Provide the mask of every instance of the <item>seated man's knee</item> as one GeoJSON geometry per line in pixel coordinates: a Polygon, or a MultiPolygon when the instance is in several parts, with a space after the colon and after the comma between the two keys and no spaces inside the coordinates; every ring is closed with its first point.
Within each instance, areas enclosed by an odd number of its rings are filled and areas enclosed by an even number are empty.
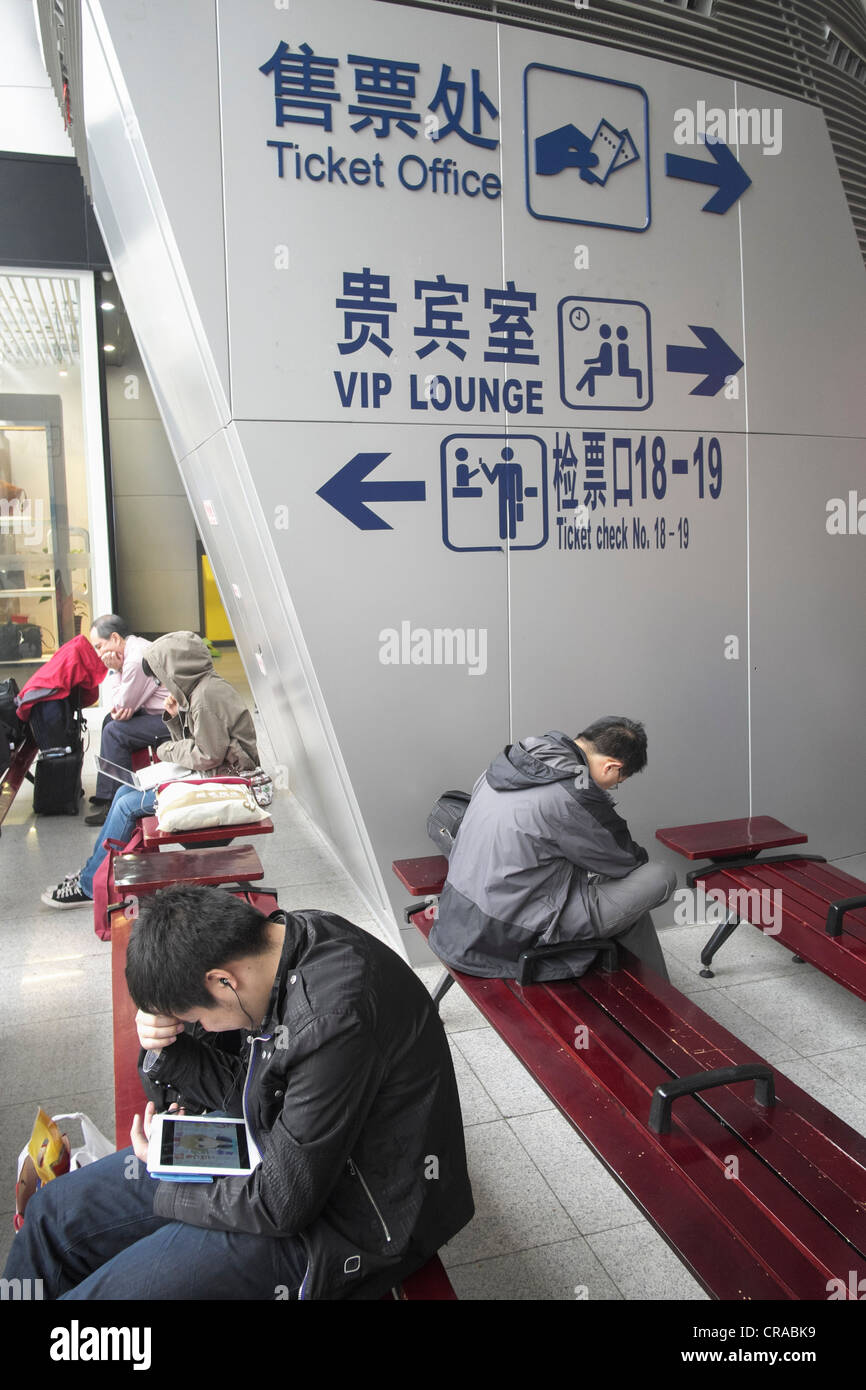
{"type": "Polygon", "coordinates": [[[126,741],[124,735],[124,729],[122,724],[112,718],[109,723],[104,724],[102,732],[101,745],[102,756],[110,757],[110,753],[122,751],[125,747],[126,741]]]}
{"type": "Polygon", "coordinates": [[[647,882],[647,889],[656,899],[658,904],[665,902],[671,895],[676,887],[677,877],[675,870],[665,865],[655,862],[649,862],[643,866],[642,872],[647,882]]]}

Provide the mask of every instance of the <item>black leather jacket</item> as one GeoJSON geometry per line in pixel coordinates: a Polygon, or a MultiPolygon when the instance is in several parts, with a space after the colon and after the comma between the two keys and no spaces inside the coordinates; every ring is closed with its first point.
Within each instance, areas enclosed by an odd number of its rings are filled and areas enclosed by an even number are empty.
{"type": "Polygon", "coordinates": [[[427,991],[392,949],[334,914],[306,911],[272,915],[286,923],[286,936],[267,1017],[258,1036],[248,1038],[241,1057],[232,1057],[185,1034],[161,1053],[150,1078],[177,1088],[188,1102],[246,1117],[263,1157],[249,1178],[217,1178],[212,1185],[160,1184],[154,1206],[158,1215],[200,1226],[272,1236],[301,1235],[309,1256],[300,1298],[375,1298],[424,1262],[472,1218],[473,1203],[466,1165],[461,1113],[450,1053],[442,1025],[427,991]]]}

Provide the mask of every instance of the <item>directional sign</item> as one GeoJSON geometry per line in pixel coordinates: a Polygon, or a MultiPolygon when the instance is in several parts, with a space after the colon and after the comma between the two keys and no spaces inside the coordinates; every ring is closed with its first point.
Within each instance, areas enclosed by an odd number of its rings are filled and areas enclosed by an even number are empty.
{"type": "Polygon", "coordinates": [[[666,174],[670,177],[702,183],[716,187],[717,191],[704,205],[702,211],[718,214],[726,213],[749,187],[752,181],[731,151],[723,142],[707,138],[705,142],[712,157],[712,162],[670,153],[666,155],[666,174]]]}
{"type": "Polygon", "coordinates": [[[389,523],[369,508],[368,503],[402,501],[424,501],[426,496],[426,484],[416,481],[365,482],[369,474],[390,455],[385,453],[358,453],[316,493],[361,530],[375,530],[392,529],[389,523]]]}
{"type": "Polygon", "coordinates": [[[667,345],[667,367],[669,372],[704,375],[704,380],[690,390],[692,395],[716,395],[725,384],[727,379],[736,375],[743,366],[743,362],[713,328],[690,325],[690,329],[703,343],[703,347],[667,345]]]}

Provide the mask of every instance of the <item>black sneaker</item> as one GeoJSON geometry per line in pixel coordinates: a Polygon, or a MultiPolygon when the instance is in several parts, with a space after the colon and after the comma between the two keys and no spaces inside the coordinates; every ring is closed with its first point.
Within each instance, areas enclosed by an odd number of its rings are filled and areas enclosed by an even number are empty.
{"type": "Polygon", "coordinates": [[[111,802],[111,798],[105,798],[94,796],[89,797],[89,803],[94,806],[110,806],[111,802]]]}
{"type": "Polygon", "coordinates": [[[98,804],[94,812],[84,818],[84,824],[91,826],[99,826],[103,824],[107,818],[110,807],[110,803],[98,804]]]}
{"type": "Polygon", "coordinates": [[[92,905],[92,899],[81,890],[78,874],[67,876],[62,883],[52,890],[48,888],[41,896],[41,901],[46,905],[57,908],[71,908],[86,905],[92,905]]]}

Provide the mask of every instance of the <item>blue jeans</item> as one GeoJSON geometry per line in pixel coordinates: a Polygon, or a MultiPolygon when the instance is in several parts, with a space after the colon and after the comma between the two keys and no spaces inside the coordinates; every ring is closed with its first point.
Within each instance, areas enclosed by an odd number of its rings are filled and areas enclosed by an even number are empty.
{"type": "MultiPolygon", "coordinates": [[[[154,746],[168,738],[168,730],[160,714],[152,714],[139,710],[128,720],[117,721],[107,714],[102,726],[100,754],[106,759],[130,771],[133,753],[143,748],[154,746]]],[[[101,771],[97,778],[95,797],[110,801],[115,794],[118,784],[101,771]]]]}
{"type": "Polygon", "coordinates": [[[93,877],[108,852],[102,848],[105,839],[114,839],[125,845],[131,836],[136,820],[153,812],[156,801],[156,788],[143,793],[134,788],[121,785],[117,791],[103,826],[98,829],[96,847],[79,876],[80,889],[89,897],[93,897],[93,877]]]}
{"type": "Polygon", "coordinates": [[[42,1279],[46,1300],[267,1300],[295,1298],[306,1269],[306,1251],[299,1236],[276,1238],[201,1228],[156,1216],[152,1209],[157,1186],[130,1148],[47,1183],[27,1204],[23,1228],[15,1235],[3,1277],[42,1279]]]}

